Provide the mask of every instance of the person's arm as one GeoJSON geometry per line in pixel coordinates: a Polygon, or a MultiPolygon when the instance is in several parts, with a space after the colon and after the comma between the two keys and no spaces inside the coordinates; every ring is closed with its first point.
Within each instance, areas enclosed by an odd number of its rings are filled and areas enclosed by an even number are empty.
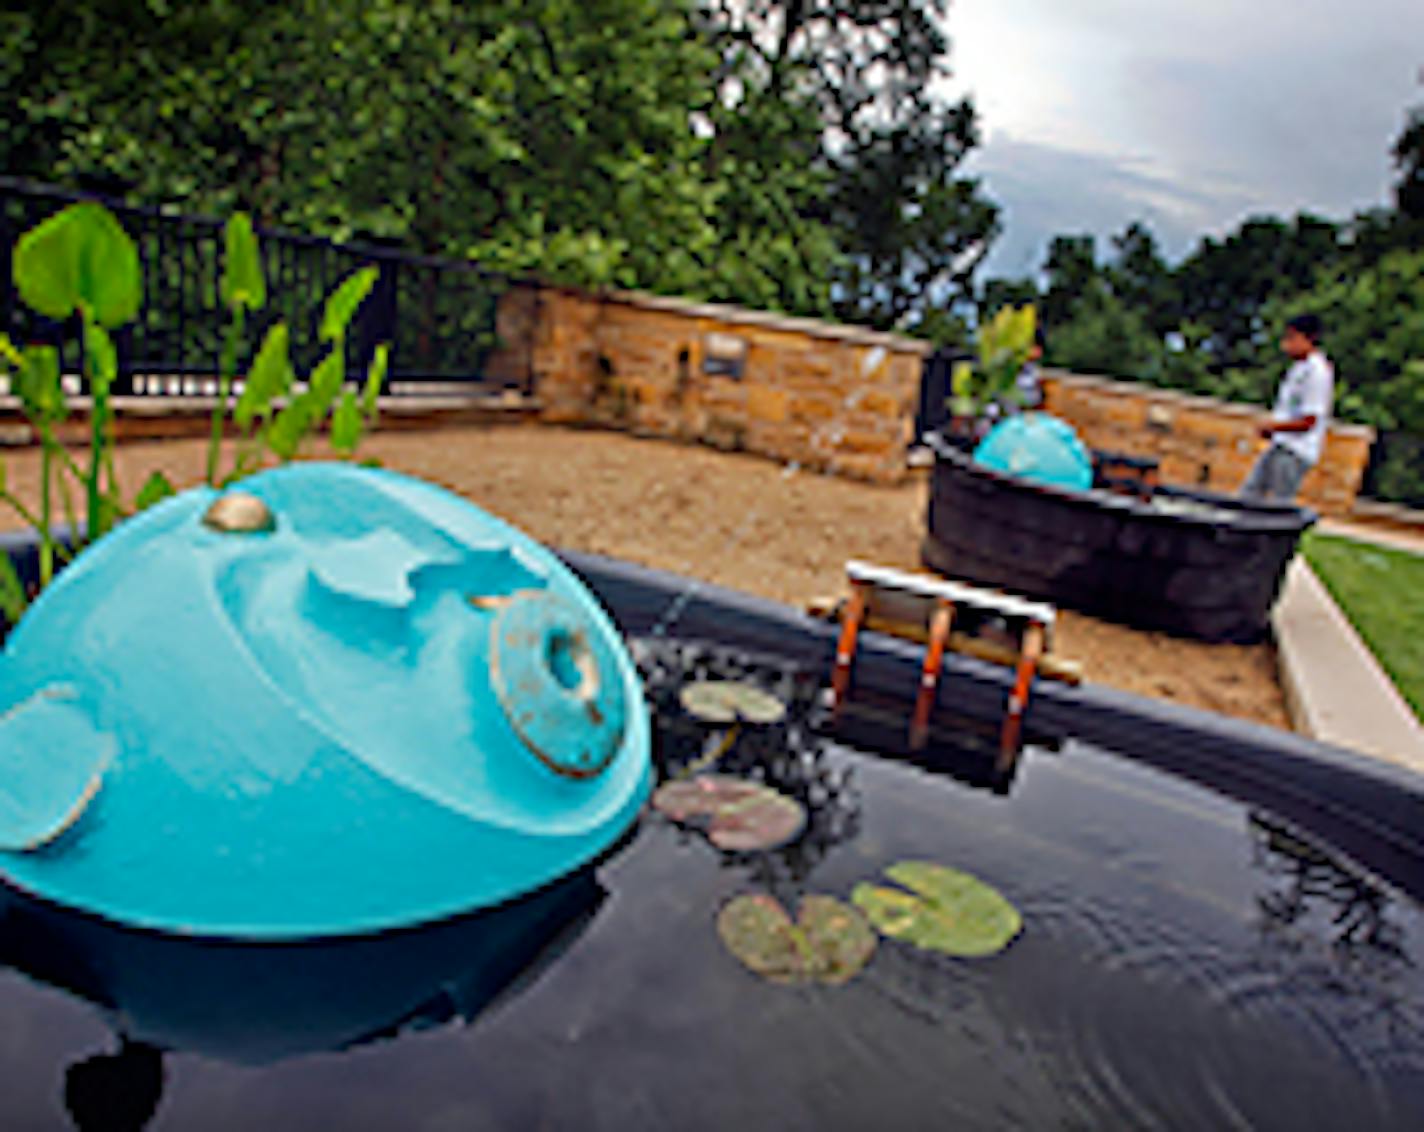
{"type": "Polygon", "coordinates": [[[1307,432],[1314,428],[1319,418],[1315,415],[1308,415],[1286,421],[1273,421],[1260,426],[1259,431],[1262,437],[1268,439],[1276,433],[1288,433],[1307,432]]]}

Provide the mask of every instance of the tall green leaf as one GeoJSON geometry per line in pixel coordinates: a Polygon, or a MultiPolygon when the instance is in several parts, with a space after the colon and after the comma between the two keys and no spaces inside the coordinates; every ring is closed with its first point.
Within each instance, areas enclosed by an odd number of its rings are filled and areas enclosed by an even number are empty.
{"type": "Polygon", "coordinates": [[[111,337],[103,327],[93,322],[86,321],[84,329],[84,339],[88,365],[87,369],[91,379],[107,388],[117,375],[117,353],[111,337]]]}
{"type": "Polygon", "coordinates": [[[332,341],[343,338],[351,320],[374,286],[379,274],[377,268],[369,267],[354,272],[341,283],[327,300],[320,329],[320,335],[323,340],[332,341]]]}
{"type": "Polygon", "coordinates": [[[256,417],[267,413],[275,399],[286,394],[290,390],[293,380],[293,372],[289,354],[289,331],[285,322],[278,322],[269,329],[248,372],[244,388],[234,407],[234,419],[241,428],[248,428],[256,417]]]}
{"type": "Polygon", "coordinates": [[[66,207],[21,236],[14,249],[13,278],[24,301],[40,313],[55,320],[67,318],[81,307],[88,310],[96,322],[112,329],[132,320],[142,304],[143,286],[137,248],[110,211],[90,201],[66,207]]]}
{"type": "Polygon", "coordinates": [[[390,348],[390,343],[381,343],[376,346],[367,372],[367,376],[361,400],[361,411],[369,418],[375,418],[378,406],[378,401],[388,368],[390,348]]]}
{"type": "Polygon", "coordinates": [[[338,453],[352,454],[361,440],[364,428],[360,406],[354,393],[350,390],[345,390],[333,414],[330,437],[331,445],[338,453]]]}
{"type": "Polygon", "coordinates": [[[221,300],[229,309],[240,306],[248,310],[259,310],[265,303],[265,282],[258,242],[253,231],[250,217],[244,212],[238,212],[231,216],[225,227],[225,254],[220,289],[221,300]]]}
{"type": "Polygon", "coordinates": [[[322,360],[310,376],[308,394],[314,414],[313,424],[320,420],[335,401],[341,391],[345,376],[345,370],[343,352],[338,343],[322,360]]]}
{"type": "Polygon", "coordinates": [[[295,457],[302,442],[310,432],[315,420],[311,400],[304,394],[292,399],[276,416],[266,434],[266,442],[271,451],[284,461],[289,461],[295,457]]]}
{"type": "Polygon", "coordinates": [[[0,333],[0,358],[9,364],[17,367],[23,364],[23,358],[20,352],[15,346],[7,334],[0,333]]]}
{"type": "Polygon", "coordinates": [[[21,366],[12,379],[13,390],[19,398],[26,414],[34,420],[49,423],[63,418],[68,410],[62,389],[58,351],[55,347],[33,345],[26,347],[21,358],[21,366]]]}
{"type": "Polygon", "coordinates": [[[11,626],[18,623],[24,613],[28,603],[24,587],[14,566],[8,555],[0,555],[0,611],[11,626]]]}
{"type": "Polygon", "coordinates": [[[160,471],[154,471],[149,477],[135,497],[134,508],[135,512],[144,510],[162,500],[175,494],[175,488],[165,474],[160,471]]]}

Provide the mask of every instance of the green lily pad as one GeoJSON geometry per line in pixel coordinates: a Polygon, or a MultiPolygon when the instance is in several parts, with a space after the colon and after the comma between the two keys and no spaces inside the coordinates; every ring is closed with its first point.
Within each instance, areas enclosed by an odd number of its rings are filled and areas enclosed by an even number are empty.
{"type": "Polygon", "coordinates": [[[692,779],[669,781],[657,789],[652,798],[653,808],[679,824],[697,824],[716,847],[729,851],[748,852],[776,848],[789,842],[799,835],[806,823],[806,812],[799,802],[759,783],[723,775],[704,775],[692,779]]]}
{"type": "Polygon", "coordinates": [[[679,701],[687,713],[702,722],[716,724],[746,723],[764,725],[779,723],[786,715],[785,705],[778,699],[754,685],[735,681],[709,681],[688,683],[679,691],[679,701]]]}
{"type": "Polygon", "coordinates": [[[997,890],[962,871],[927,862],[904,861],[887,868],[886,875],[909,891],[861,883],[855,887],[851,898],[881,933],[923,949],[960,957],[984,957],[1001,951],[1023,930],[1020,913],[997,890]]]}
{"type": "Polygon", "coordinates": [[[717,920],[718,934],[729,951],[754,973],[772,982],[787,984],[817,982],[827,985],[843,985],[860,972],[871,959],[877,946],[874,932],[857,909],[827,896],[806,896],[801,903],[799,922],[794,924],[783,906],[768,894],[737,896],[722,908],[717,920]]]}

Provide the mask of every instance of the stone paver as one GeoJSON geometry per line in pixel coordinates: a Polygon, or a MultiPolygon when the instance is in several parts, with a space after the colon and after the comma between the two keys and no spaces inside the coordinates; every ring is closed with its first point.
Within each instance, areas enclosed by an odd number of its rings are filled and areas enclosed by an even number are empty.
{"type": "Polygon", "coordinates": [[[1405,551],[1424,556],[1424,531],[1413,533],[1405,530],[1335,519],[1322,519],[1315,528],[1323,534],[1405,551]]]}

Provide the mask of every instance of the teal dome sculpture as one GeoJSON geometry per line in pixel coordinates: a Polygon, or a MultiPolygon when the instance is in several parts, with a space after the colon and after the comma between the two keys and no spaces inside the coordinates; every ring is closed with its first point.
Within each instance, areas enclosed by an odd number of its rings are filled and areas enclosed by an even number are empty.
{"type": "Polygon", "coordinates": [[[1044,413],[1029,413],[1012,417],[996,426],[983,440],[974,453],[975,461],[997,472],[1056,487],[1078,490],[1090,490],[1093,480],[1092,458],[1072,428],[1066,422],[1044,413]]]}
{"type": "Polygon", "coordinates": [[[635,820],[651,785],[649,725],[639,679],[613,624],[583,585],[550,551],[516,529],[441,488],[394,473],[345,465],[297,464],[255,475],[222,494],[205,487],[180,494],[123,523],[61,573],[11,634],[0,662],[0,877],[23,891],[124,924],[183,934],[251,939],[281,939],[358,934],[423,923],[514,899],[570,873],[611,848],[635,820]]]}

